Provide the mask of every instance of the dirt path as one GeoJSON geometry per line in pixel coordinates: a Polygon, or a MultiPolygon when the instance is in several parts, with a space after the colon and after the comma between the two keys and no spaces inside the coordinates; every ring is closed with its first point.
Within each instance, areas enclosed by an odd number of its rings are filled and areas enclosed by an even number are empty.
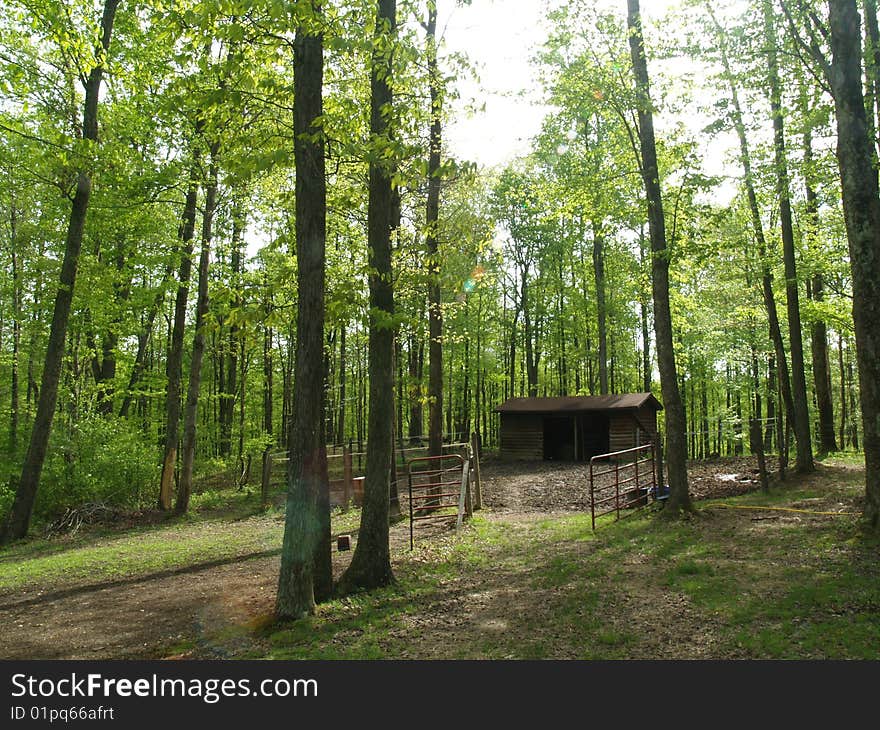
{"type": "MultiPolygon", "coordinates": [[[[71,584],[54,590],[38,589],[0,593],[0,659],[65,658],[85,659],[161,657],[183,655],[224,657],[236,655],[250,639],[236,627],[257,623],[272,612],[279,568],[278,550],[269,550],[142,576],[92,584],[71,584]]],[[[549,463],[511,464],[487,461],[483,464],[483,493],[488,519],[505,521],[514,530],[517,522],[533,520],[553,512],[589,509],[589,496],[585,465],[549,463]]],[[[468,606],[468,623],[485,631],[505,630],[511,605],[516,604],[518,612],[530,612],[538,619],[547,608],[542,599],[510,574],[500,571],[477,583],[461,580],[450,588],[426,616],[416,615],[407,619],[424,637],[425,656],[432,656],[431,646],[448,657],[458,634],[447,633],[443,616],[460,615],[463,604],[468,606]]],[[[752,489],[753,465],[746,459],[713,468],[705,465],[691,473],[695,496],[724,496],[752,489]]],[[[392,558],[399,561],[409,549],[409,526],[404,520],[391,529],[392,558]]],[[[416,536],[419,541],[442,539],[446,526],[421,527],[416,536]]],[[[334,552],[334,573],[341,574],[350,559],[352,552],[334,552]]],[[[234,522],[225,529],[236,529],[234,522]]]]}

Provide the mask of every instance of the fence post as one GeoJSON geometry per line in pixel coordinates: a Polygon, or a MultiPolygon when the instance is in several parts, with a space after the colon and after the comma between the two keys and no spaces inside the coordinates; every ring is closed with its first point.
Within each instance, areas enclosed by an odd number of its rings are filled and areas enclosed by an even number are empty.
{"type": "Polygon", "coordinates": [[[352,458],[350,447],[343,446],[343,509],[348,509],[352,497],[353,483],[352,458]]]}
{"type": "Polygon", "coordinates": [[[267,506],[269,501],[270,480],[271,476],[272,462],[270,447],[267,446],[263,452],[262,459],[261,492],[261,501],[263,507],[267,506]]]}
{"type": "Polygon", "coordinates": [[[482,509],[482,496],[480,466],[479,445],[479,437],[477,432],[473,432],[471,440],[471,448],[474,470],[473,510],[477,511],[482,509]]]}
{"type": "MultiPolygon", "coordinates": [[[[470,492],[469,485],[469,479],[470,465],[468,461],[464,461],[462,471],[462,478],[460,490],[456,528],[457,529],[461,527],[465,515],[470,513],[468,509],[469,501],[468,497],[470,492]]],[[[443,478],[441,474],[440,478],[443,478]]]]}

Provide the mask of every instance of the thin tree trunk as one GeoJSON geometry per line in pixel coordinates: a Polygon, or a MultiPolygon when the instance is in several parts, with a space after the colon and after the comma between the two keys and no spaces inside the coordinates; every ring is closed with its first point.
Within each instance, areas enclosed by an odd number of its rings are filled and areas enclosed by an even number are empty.
{"type": "Polygon", "coordinates": [[[409,407],[408,438],[412,445],[421,441],[423,434],[422,378],[423,374],[424,352],[424,343],[420,338],[417,343],[415,330],[410,335],[407,349],[408,371],[409,379],[408,383],[409,407]]]}
{"type": "Polygon", "coordinates": [[[339,382],[339,395],[338,414],[336,428],[336,443],[341,444],[345,444],[345,434],[346,398],[346,370],[347,366],[346,357],[346,323],[342,322],[340,328],[339,382]]]}
{"type": "Polygon", "coordinates": [[[688,487],[687,467],[686,420],[678,385],[678,379],[673,342],[672,320],[669,298],[669,250],[667,244],[649,88],[648,70],[643,41],[639,0],[628,0],[628,13],[627,20],[632,61],[639,101],[638,112],[641,167],[648,207],[648,217],[652,254],[652,282],[657,356],[665,416],[667,446],[665,456],[668,473],[670,492],[664,513],[674,516],[683,511],[691,511],[692,507],[688,487]]]}
{"type": "Polygon", "coordinates": [[[791,359],[791,382],[793,413],[793,425],[796,441],[796,472],[804,474],[814,470],[805,374],[803,343],[795,253],[795,247],[790,198],[789,178],[786,154],[783,113],[781,101],[781,87],[779,78],[773,8],[769,0],[763,1],[772,122],[774,130],[774,144],[776,187],[780,216],[786,284],[786,301],[788,318],[791,359]]]}
{"type": "MultiPolygon", "coordinates": [[[[28,530],[47,450],[58,394],[58,389],[65,350],[65,343],[86,219],[92,188],[91,173],[86,169],[80,169],[77,176],[77,183],[69,218],[64,251],[41,381],[38,405],[27,452],[11,510],[0,534],[0,545],[24,537],[28,530]]],[[[106,53],[109,48],[115,16],[119,0],[105,0],[102,13],[100,42],[95,54],[96,62],[86,79],[82,126],[83,138],[98,144],[98,107],[106,53]]]]}
{"type": "Polygon", "coordinates": [[[174,472],[177,464],[181,407],[180,396],[186,312],[191,272],[198,189],[198,175],[199,153],[195,142],[189,187],[187,191],[180,234],[180,265],[178,279],[178,287],[175,299],[173,326],[166,363],[166,420],[164,453],[158,504],[160,510],[170,510],[172,505],[174,472]]]}
{"type": "Polygon", "coordinates": [[[209,311],[208,284],[213,221],[216,205],[218,177],[217,162],[219,144],[215,142],[211,146],[211,164],[205,198],[201,237],[201,249],[199,263],[194,337],[184,416],[184,427],[182,448],[181,469],[175,506],[175,511],[179,513],[187,513],[192,487],[192,475],[195,456],[198,406],[201,381],[202,362],[205,349],[205,321],[209,311]]]}
{"type": "Polygon", "coordinates": [[[880,136],[877,131],[880,127],[880,31],[878,27],[877,4],[876,0],[863,0],[865,12],[866,38],[865,60],[868,93],[866,101],[870,101],[866,106],[866,119],[871,136],[874,141],[873,154],[880,157],[880,136]]]}
{"type": "MultiPolygon", "coordinates": [[[[810,330],[811,338],[812,369],[819,421],[819,446],[821,454],[837,451],[835,435],[834,417],[828,349],[827,327],[823,318],[817,318],[811,324],[810,330]]],[[[818,229],[818,197],[813,184],[814,170],[811,123],[807,122],[803,133],[804,175],[806,194],[806,234],[810,244],[814,244],[818,229]]],[[[820,303],[824,300],[824,278],[821,271],[816,271],[810,282],[810,293],[813,301],[820,303]]],[[[808,111],[806,95],[803,91],[801,97],[802,112],[805,116],[808,111]]]]}
{"type": "Polygon", "coordinates": [[[605,276],[604,249],[604,238],[602,232],[594,221],[592,225],[593,237],[592,255],[596,294],[596,304],[598,335],[598,361],[600,394],[605,396],[609,393],[608,370],[607,362],[608,358],[607,343],[606,313],[605,276]]]}
{"type": "Polygon", "coordinates": [[[438,252],[438,229],[441,181],[440,176],[442,133],[442,101],[440,85],[441,81],[437,65],[437,46],[436,35],[437,13],[436,3],[432,0],[427,1],[428,16],[426,25],[428,77],[431,107],[430,118],[426,219],[426,237],[429,281],[428,298],[429,330],[429,380],[428,387],[429,409],[429,455],[438,456],[442,453],[443,376],[442,363],[443,354],[442,337],[443,326],[441,305],[440,264],[438,252]]]}
{"type": "MultiPolygon", "coordinates": [[[[234,322],[229,328],[224,364],[225,377],[220,380],[220,430],[219,439],[220,455],[227,458],[231,452],[233,415],[235,410],[235,401],[238,390],[238,351],[240,347],[240,327],[234,322]]],[[[232,211],[231,266],[232,284],[235,289],[233,306],[237,308],[241,306],[241,293],[242,241],[244,229],[244,216],[240,199],[236,198],[232,211]]],[[[221,362],[224,354],[221,347],[221,362]]]]}
{"type": "Polygon", "coordinates": [[[784,343],[781,332],[775,298],[772,286],[772,275],[767,258],[767,247],[755,189],[749,149],[738,92],[730,66],[728,57],[724,31],[718,23],[711,9],[711,4],[707,4],[719,40],[722,62],[730,87],[733,106],[733,119],[740,146],[740,153],[750,213],[762,269],[762,289],[765,307],[767,311],[770,337],[774,347],[779,385],[787,419],[791,422],[795,421],[795,411],[784,343]]]}
{"type": "MultiPolygon", "coordinates": [[[[358,539],[351,563],[340,580],[340,591],[346,593],[359,589],[370,589],[387,585],[394,580],[390,562],[389,525],[390,476],[393,454],[393,353],[394,331],[390,324],[394,309],[391,245],[391,230],[393,215],[393,187],[394,157],[375,156],[370,164],[369,183],[368,225],[370,311],[369,348],[369,435],[362,515],[358,539]]],[[[396,36],[396,0],[377,0],[377,19],[371,69],[371,131],[373,142],[385,149],[391,139],[389,119],[393,101],[391,88],[393,43],[396,36]]]]}
{"type": "Polygon", "coordinates": [[[17,251],[18,241],[17,213],[14,199],[11,203],[10,220],[10,237],[13,315],[11,378],[10,419],[9,446],[10,455],[14,458],[18,450],[19,403],[19,370],[22,306],[21,277],[17,251]]]}
{"type": "MultiPolygon", "coordinates": [[[[133,398],[133,392],[146,367],[147,348],[150,341],[156,318],[165,298],[165,287],[173,272],[171,267],[166,267],[165,273],[156,293],[147,315],[146,319],[138,336],[138,347],[126,390],[119,412],[119,418],[127,418],[133,398]]],[[[195,198],[193,198],[193,206],[192,215],[195,216],[195,198]]]]}

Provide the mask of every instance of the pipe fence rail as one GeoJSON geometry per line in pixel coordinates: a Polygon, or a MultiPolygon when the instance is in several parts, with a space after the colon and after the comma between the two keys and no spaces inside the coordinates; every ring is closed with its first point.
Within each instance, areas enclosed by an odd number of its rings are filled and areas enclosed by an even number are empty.
{"type": "Polygon", "coordinates": [[[469,497],[470,461],[459,454],[446,454],[439,456],[418,457],[408,461],[407,466],[408,494],[410,525],[410,549],[414,548],[414,526],[418,522],[455,519],[457,528],[461,526],[465,514],[470,515],[472,510],[469,497]]]}
{"type": "Polygon", "coordinates": [[[591,458],[589,471],[592,530],[596,529],[596,518],[608,514],[615,513],[617,521],[621,516],[621,510],[632,509],[648,505],[648,498],[659,499],[656,456],[653,443],[629,449],[598,455],[591,458]]]}
{"type": "MultiPolygon", "coordinates": [[[[347,445],[327,445],[327,465],[331,504],[347,508],[352,503],[360,507],[363,494],[366,442],[359,443],[359,450],[353,450],[356,442],[352,441],[347,445]]],[[[452,441],[442,444],[442,458],[456,457],[469,464],[467,479],[468,502],[467,509],[482,509],[482,498],[479,456],[479,436],[472,434],[470,441],[452,441]]],[[[286,472],[289,459],[288,451],[268,449],[263,454],[261,487],[263,503],[268,505],[273,490],[286,490],[286,472]]],[[[428,445],[411,446],[395,448],[395,474],[410,469],[410,463],[428,458],[428,445]]],[[[402,474],[397,483],[402,482],[402,474]]]]}

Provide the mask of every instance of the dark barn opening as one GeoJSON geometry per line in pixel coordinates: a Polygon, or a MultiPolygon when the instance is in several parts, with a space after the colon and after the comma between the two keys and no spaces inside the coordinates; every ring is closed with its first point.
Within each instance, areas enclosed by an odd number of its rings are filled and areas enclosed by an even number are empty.
{"type": "Polygon", "coordinates": [[[576,419],[572,417],[548,417],[543,418],[544,460],[574,461],[575,457],[575,439],[576,419]]]}
{"type": "Polygon", "coordinates": [[[579,431],[580,439],[580,446],[579,453],[583,455],[582,459],[587,460],[596,455],[610,452],[609,435],[609,417],[602,413],[590,413],[579,416],[581,427],[579,431]]]}
{"type": "Polygon", "coordinates": [[[656,413],[663,408],[651,393],[587,396],[528,398],[514,398],[506,401],[495,410],[500,413],[501,457],[509,459],[533,460],[586,461],[596,455],[632,448],[652,442],[657,436],[656,413]]]}

